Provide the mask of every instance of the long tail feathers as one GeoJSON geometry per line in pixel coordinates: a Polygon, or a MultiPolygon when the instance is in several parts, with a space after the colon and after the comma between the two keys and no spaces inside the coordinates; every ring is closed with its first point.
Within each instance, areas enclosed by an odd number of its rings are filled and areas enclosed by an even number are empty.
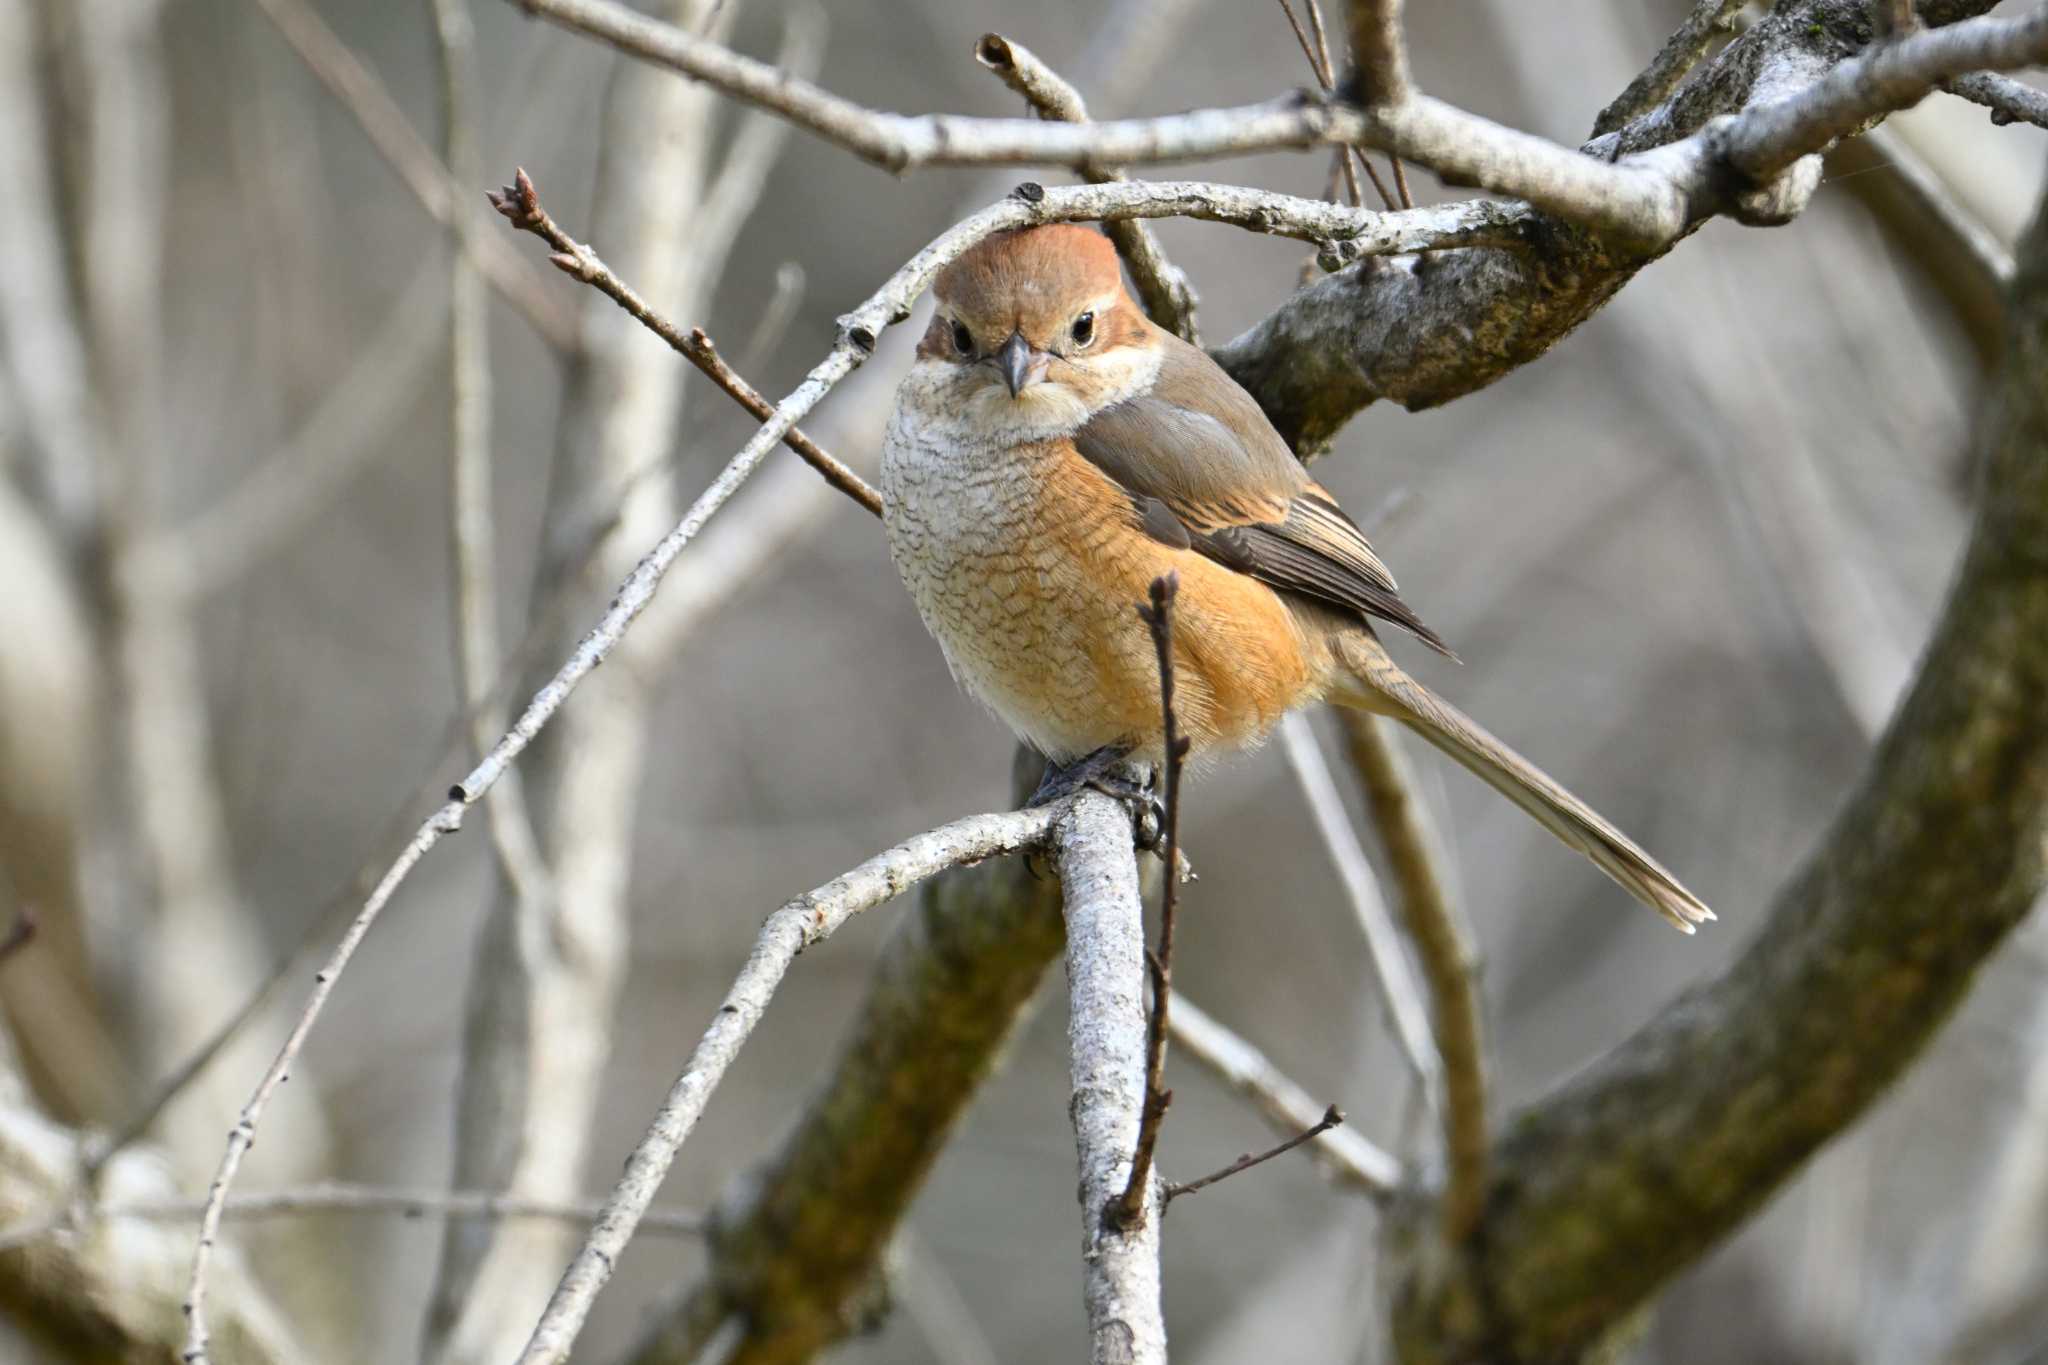
{"type": "Polygon", "coordinates": [[[1401,671],[1373,637],[1347,633],[1332,643],[1363,688],[1338,692],[1331,700],[1398,719],[1479,776],[1567,845],[1585,854],[1608,876],[1680,930],[1690,935],[1698,924],[1715,919],[1714,913],[1656,860],[1595,811],[1469,718],[1401,671]]]}

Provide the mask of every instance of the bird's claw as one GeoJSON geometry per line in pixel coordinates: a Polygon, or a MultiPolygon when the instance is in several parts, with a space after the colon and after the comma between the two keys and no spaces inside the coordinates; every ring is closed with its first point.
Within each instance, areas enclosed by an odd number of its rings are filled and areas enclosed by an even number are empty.
{"type": "Polygon", "coordinates": [[[1041,807],[1067,798],[1084,788],[1099,791],[1124,803],[1133,816],[1136,846],[1155,852],[1163,839],[1164,809],[1156,794],[1157,774],[1149,774],[1143,786],[1118,771],[1132,752],[1125,746],[1105,746],[1067,765],[1049,764],[1037,789],[1026,803],[1027,807],[1041,807]]]}
{"type": "Polygon", "coordinates": [[[1150,775],[1143,785],[1112,773],[1087,779],[1082,785],[1118,800],[1130,811],[1134,826],[1134,842],[1137,848],[1159,853],[1162,849],[1165,824],[1165,807],[1156,795],[1157,774],[1150,775]]]}

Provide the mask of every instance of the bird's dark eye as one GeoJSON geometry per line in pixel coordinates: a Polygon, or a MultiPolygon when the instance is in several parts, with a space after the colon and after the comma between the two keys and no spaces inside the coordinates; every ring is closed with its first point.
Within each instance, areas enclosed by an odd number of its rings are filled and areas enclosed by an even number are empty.
{"type": "Polygon", "coordinates": [[[952,324],[952,340],[958,354],[965,356],[972,355],[974,351],[974,338],[965,325],[955,320],[952,324]]]}
{"type": "Polygon", "coordinates": [[[1074,343],[1080,347],[1087,347],[1094,338],[1095,328],[1095,314],[1091,311],[1087,311],[1078,316],[1073,323],[1071,332],[1074,343]]]}

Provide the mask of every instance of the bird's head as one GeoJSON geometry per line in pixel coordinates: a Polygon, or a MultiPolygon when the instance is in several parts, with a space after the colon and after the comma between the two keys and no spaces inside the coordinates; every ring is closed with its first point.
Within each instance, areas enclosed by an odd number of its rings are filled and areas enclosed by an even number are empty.
{"type": "Polygon", "coordinates": [[[1099,231],[1076,225],[1048,225],[1000,234],[983,241],[942,272],[935,283],[936,313],[918,351],[920,362],[945,371],[949,389],[975,409],[975,415],[1002,425],[1073,429],[1092,413],[1145,387],[1157,369],[1161,354],[1152,328],[1124,288],[1115,249],[1099,231]]]}

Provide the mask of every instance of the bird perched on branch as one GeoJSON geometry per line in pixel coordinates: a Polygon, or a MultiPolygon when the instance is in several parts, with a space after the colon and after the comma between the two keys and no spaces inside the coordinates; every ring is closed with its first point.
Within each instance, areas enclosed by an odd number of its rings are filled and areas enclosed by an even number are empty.
{"type": "Polygon", "coordinates": [[[936,280],[937,310],[899,394],[884,446],[882,489],[890,554],[957,679],[1053,765],[1042,799],[1135,753],[1158,756],[1163,729],[1153,640],[1135,609],[1155,577],[1178,574],[1172,633],[1178,718],[1197,756],[1260,741],[1288,711],[1318,699],[1400,720],[1459,761],[1683,931],[1714,917],[1705,905],[1607,820],[1400,669],[1379,640],[1372,622],[1389,621],[1445,655],[1450,651],[1398,596],[1394,577],[1332,496],[1310,478],[1251,397],[1202,351],[1150,322],[1125,291],[1114,247],[1097,231],[1057,224],[993,236],[963,255],[936,280]]]}

